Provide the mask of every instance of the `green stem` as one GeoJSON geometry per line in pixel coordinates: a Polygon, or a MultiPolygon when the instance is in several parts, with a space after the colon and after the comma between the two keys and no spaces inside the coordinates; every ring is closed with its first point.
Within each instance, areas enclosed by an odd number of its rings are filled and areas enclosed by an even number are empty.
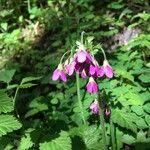
{"type": "Polygon", "coordinates": [[[83,31],[82,30],[81,37],[81,41],[82,45],[84,42],[83,41],[83,37],[85,32],[83,31]]]}
{"type": "Polygon", "coordinates": [[[107,58],[104,50],[102,49],[104,48],[100,48],[103,54],[105,60],[107,60],[107,58]]]}
{"type": "Polygon", "coordinates": [[[81,99],[80,91],[80,87],[79,74],[76,74],[76,79],[77,89],[77,93],[78,101],[79,105],[82,118],[84,124],[86,124],[85,117],[84,116],[83,107],[81,99]]]}
{"type": "Polygon", "coordinates": [[[18,86],[15,92],[14,98],[13,99],[13,103],[14,109],[18,118],[19,118],[19,116],[16,106],[16,100],[19,88],[18,86]]]}
{"type": "Polygon", "coordinates": [[[27,0],[28,7],[28,11],[29,13],[31,9],[30,0],[27,0]]]}
{"type": "Polygon", "coordinates": [[[115,128],[111,118],[110,119],[110,126],[111,138],[112,146],[112,150],[116,150],[115,139],[115,134],[114,136],[115,131],[115,128]]]}
{"type": "Polygon", "coordinates": [[[102,137],[104,148],[104,150],[107,150],[107,146],[106,137],[106,130],[105,126],[104,113],[103,107],[102,100],[100,100],[100,96],[98,93],[97,97],[98,96],[99,107],[100,107],[99,111],[100,123],[101,127],[102,131],[101,129],[102,133],[102,137]]]}

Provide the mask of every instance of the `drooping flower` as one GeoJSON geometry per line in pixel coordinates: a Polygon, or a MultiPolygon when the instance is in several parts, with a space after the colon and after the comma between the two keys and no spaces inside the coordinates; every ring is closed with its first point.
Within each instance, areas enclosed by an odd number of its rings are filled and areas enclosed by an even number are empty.
{"type": "Polygon", "coordinates": [[[98,91],[98,86],[94,79],[92,78],[94,77],[90,77],[89,80],[89,81],[86,87],[88,92],[91,93],[97,93],[98,91]]]}
{"type": "Polygon", "coordinates": [[[90,105],[90,109],[93,114],[98,114],[99,112],[99,105],[97,100],[95,98],[95,101],[90,105]]]}
{"type": "Polygon", "coordinates": [[[105,74],[108,78],[112,78],[113,76],[113,72],[112,68],[109,64],[107,60],[104,60],[103,65],[101,68],[101,76],[103,76],[105,74]]]}
{"type": "Polygon", "coordinates": [[[66,71],[69,76],[73,75],[75,68],[75,63],[76,65],[75,61],[74,61],[70,62],[70,63],[65,65],[66,71]]]}
{"type": "Polygon", "coordinates": [[[108,117],[110,114],[110,109],[109,111],[106,107],[105,111],[105,115],[108,117]]]}
{"type": "Polygon", "coordinates": [[[85,50],[79,50],[75,55],[75,60],[79,63],[85,63],[83,62],[90,63],[92,61],[92,57],[91,57],[90,53],[89,53],[85,50]]]}
{"type": "Polygon", "coordinates": [[[103,72],[102,71],[100,67],[101,66],[95,65],[94,67],[93,63],[91,66],[90,64],[89,70],[89,74],[94,77],[101,77],[103,72]]]}
{"type": "Polygon", "coordinates": [[[86,79],[87,75],[85,69],[83,69],[81,73],[81,77],[84,79],[86,79]]]}
{"type": "Polygon", "coordinates": [[[56,80],[60,79],[65,82],[67,81],[66,75],[63,69],[62,64],[59,64],[57,68],[58,69],[54,69],[56,70],[54,71],[52,76],[52,80],[56,81],[56,80]]]}

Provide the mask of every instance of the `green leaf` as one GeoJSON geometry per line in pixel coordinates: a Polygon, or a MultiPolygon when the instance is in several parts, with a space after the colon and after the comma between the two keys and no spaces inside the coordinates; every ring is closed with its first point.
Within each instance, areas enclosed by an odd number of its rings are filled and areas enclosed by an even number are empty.
{"type": "Polygon", "coordinates": [[[130,145],[134,143],[135,142],[135,138],[133,136],[126,134],[124,136],[123,134],[122,141],[124,143],[130,145]]]}
{"type": "Polygon", "coordinates": [[[40,148],[38,149],[43,150],[71,150],[71,140],[67,132],[61,131],[60,136],[58,138],[51,140],[53,141],[48,142],[40,143],[40,148]]]}
{"type": "Polygon", "coordinates": [[[48,110],[48,105],[47,105],[45,100],[44,97],[40,96],[42,97],[38,97],[34,99],[33,99],[29,105],[30,110],[26,113],[25,117],[29,117],[34,115],[42,111],[48,110]]]}
{"type": "Polygon", "coordinates": [[[17,119],[16,121],[16,118],[11,115],[0,115],[0,136],[4,135],[15,130],[16,130],[20,129],[22,125],[21,124],[17,119]]]}
{"type": "Polygon", "coordinates": [[[12,84],[14,85],[9,85],[7,86],[7,90],[13,89],[18,87],[18,84],[12,84]]]}
{"type": "Polygon", "coordinates": [[[38,84],[26,83],[18,86],[20,87],[18,88],[24,89],[29,88],[38,84]]]}
{"type": "Polygon", "coordinates": [[[42,78],[41,76],[37,77],[30,77],[32,76],[23,78],[21,83],[23,84],[24,83],[33,81],[38,80],[42,78]]]}
{"type": "Polygon", "coordinates": [[[9,23],[5,22],[0,24],[3,30],[6,31],[8,26],[8,24],[9,23]]]}
{"type": "Polygon", "coordinates": [[[144,112],[141,106],[131,106],[131,110],[136,113],[136,114],[140,116],[143,115],[144,112]]]}
{"type": "Polygon", "coordinates": [[[143,108],[147,113],[150,113],[150,103],[148,103],[144,105],[143,108]]]}
{"type": "Polygon", "coordinates": [[[26,134],[26,135],[22,137],[18,148],[17,150],[27,150],[33,146],[33,142],[32,141],[29,133],[26,134]]]}
{"type": "Polygon", "coordinates": [[[103,150],[101,146],[102,145],[98,145],[100,136],[100,131],[99,133],[100,130],[96,127],[98,126],[93,126],[87,127],[89,126],[85,127],[84,127],[82,131],[82,137],[86,147],[87,147],[88,150],[93,150],[102,149],[103,150]]]}
{"type": "Polygon", "coordinates": [[[135,124],[134,123],[133,117],[132,117],[131,113],[127,113],[121,110],[117,109],[115,110],[113,110],[112,113],[112,119],[114,123],[118,124],[118,125],[127,129],[129,129],[133,131],[133,132],[137,132],[137,128],[135,124]]]}
{"type": "Polygon", "coordinates": [[[5,71],[0,71],[0,81],[2,81],[8,83],[11,81],[13,76],[14,76],[15,72],[15,70],[3,70],[5,71]]]}
{"type": "Polygon", "coordinates": [[[150,115],[146,115],[145,118],[145,120],[150,127],[150,115]]]}
{"type": "Polygon", "coordinates": [[[142,82],[146,83],[150,83],[150,74],[143,74],[138,77],[142,82]]]}
{"type": "Polygon", "coordinates": [[[143,129],[148,128],[148,127],[144,119],[143,118],[139,118],[140,119],[136,120],[135,124],[136,122],[137,125],[139,129],[143,129]]]}
{"type": "Polygon", "coordinates": [[[12,99],[8,97],[6,93],[2,90],[0,90],[0,113],[5,113],[13,111],[13,106],[12,99]]]}

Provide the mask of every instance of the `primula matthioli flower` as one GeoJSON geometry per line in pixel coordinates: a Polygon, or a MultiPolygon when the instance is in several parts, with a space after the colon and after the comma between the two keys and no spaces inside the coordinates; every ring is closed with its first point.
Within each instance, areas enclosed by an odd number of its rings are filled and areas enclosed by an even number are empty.
{"type": "Polygon", "coordinates": [[[85,50],[79,50],[75,55],[75,60],[79,63],[85,63],[83,62],[90,63],[92,61],[92,57],[91,57],[90,53],[89,53],[85,50]]]}
{"type": "Polygon", "coordinates": [[[89,72],[90,75],[94,77],[101,77],[102,75],[102,71],[100,67],[100,66],[97,65],[93,66],[95,65],[90,65],[89,72]]]}
{"type": "Polygon", "coordinates": [[[56,70],[54,71],[52,76],[52,80],[56,81],[56,80],[60,79],[65,82],[67,81],[66,75],[63,69],[62,64],[59,64],[56,70]]]}
{"type": "Polygon", "coordinates": [[[88,92],[91,93],[97,93],[98,91],[98,86],[94,79],[92,78],[94,77],[90,77],[89,80],[89,81],[86,87],[88,92]]]}
{"type": "Polygon", "coordinates": [[[72,62],[68,64],[65,65],[65,67],[66,71],[69,76],[73,75],[75,69],[75,65],[76,65],[75,61],[70,60],[72,61],[72,62]]]}
{"type": "Polygon", "coordinates": [[[81,77],[84,79],[88,78],[87,77],[87,75],[85,69],[83,69],[81,73],[81,77]]]}
{"type": "Polygon", "coordinates": [[[110,109],[109,111],[106,107],[105,114],[105,115],[107,118],[110,114],[110,109]]]}
{"type": "Polygon", "coordinates": [[[90,105],[90,109],[93,114],[98,114],[99,112],[99,105],[97,100],[95,98],[95,101],[90,105]]]}
{"type": "Polygon", "coordinates": [[[101,68],[101,76],[103,76],[105,74],[108,78],[112,78],[113,76],[113,72],[112,68],[109,64],[107,60],[104,60],[103,65],[101,68]]]}

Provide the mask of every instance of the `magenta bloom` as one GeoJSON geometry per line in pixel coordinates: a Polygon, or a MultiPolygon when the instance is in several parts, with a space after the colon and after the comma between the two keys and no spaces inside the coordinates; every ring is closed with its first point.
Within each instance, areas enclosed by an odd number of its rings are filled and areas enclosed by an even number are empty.
{"type": "Polygon", "coordinates": [[[70,63],[71,64],[66,65],[66,69],[67,73],[69,76],[73,75],[75,68],[75,62],[74,61],[70,63]]]}
{"type": "Polygon", "coordinates": [[[92,62],[92,58],[90,54],[85,50],[81,50],[77,52],[75,56],[75,60],[79,63],[87,62],[88,64],[91,60],[92,62]]]}
{"type": "Polygon", "coordinates": [[[103,72],[99,66],[97,65],[93,66],[95,65],[90,65],[89,72],[90,75],[96,77],[101,77],[103,72]]]}
{"type": "Polygon", "coordinates": [[[96,82],[94,80],[92,76],[91,78],[90,76],[89,81],[86,87],[88,92],[91,93],[97,93],[98,91],[98,86],[96,82]]]}
{"type": "Polygon", "coordinates": [[[107,118],[110,114],[110,109],[109,111],[106,107],[105,114],[105,115],[107,118]]]}
{"type": "Polygon", "coordinates": [[[97,100],[95,98],[95,100],[90,106],[91,112],[94,114],[98,114],[99,112],[99,105],[97,100]]]}
{"type": "Polygon", "coordinates": [[[104,60],[103,65],[101,68],[101,76],[103,76],[105,74],[108,78],[112,78],[113,76],[113,72],[112,68],[109,64],[107,60],[104,60]]]}
{"type": "Polygon", "coordinates": [[[86,79],[87,75],[85,69],[83,69],[81,73],[81,77],[84,79],[86,79]]]}
{"type": "Polygon", "coordinates": [[[53,73],[52,78],[52,80],[56,81],[56,80],[60,79],[65,82],[67,81],[66,75],[63,69],[61,64],[59,64],[57,68],[53,73]]]}

